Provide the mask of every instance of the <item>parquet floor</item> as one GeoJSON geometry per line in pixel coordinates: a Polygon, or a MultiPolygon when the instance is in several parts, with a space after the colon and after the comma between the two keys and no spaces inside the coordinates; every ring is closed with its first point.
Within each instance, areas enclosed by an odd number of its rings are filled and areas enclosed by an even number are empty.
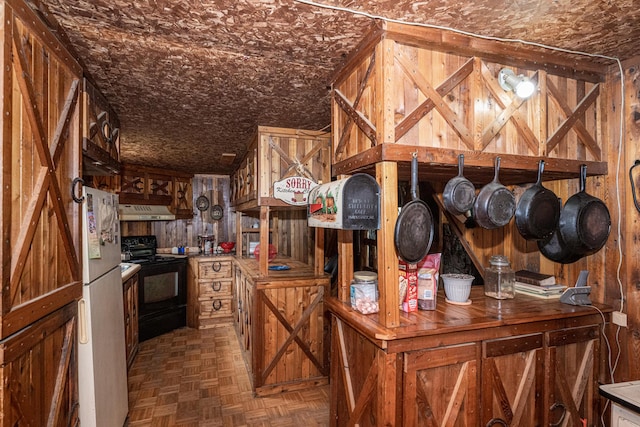
{"type": "Polygon", "coordinates": [[[142,342],[137,356],[129,372],[129,410],[128,427],[138,427],[263,426],[294,427],[329,426],[329,385],[306,390],[291,392],[265,397],[253,397],[248,375],[233,326],[226,327],[201,330],[182,328],[161,336],[142,342]]]}

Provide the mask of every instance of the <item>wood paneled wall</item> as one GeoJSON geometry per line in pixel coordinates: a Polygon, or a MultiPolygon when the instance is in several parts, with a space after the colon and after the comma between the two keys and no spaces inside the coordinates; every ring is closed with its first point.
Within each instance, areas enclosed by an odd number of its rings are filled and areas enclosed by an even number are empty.
{"type": "Polygon", "coordinates": [[[122,235],[155,235],[158,240],[158,246],[162,248],[177,246],[181,245],[194,247],[198,245],[198,235],[213,235],[217,237],[216,241],[235,241],[235,212],[229,203],[229,177],[218,175],[195,175],[193,179],[193,193],[194,203],[199,196],[204,195],[210,200],[210,207],[217,204],[223,207],[224,214],[221,220],[216,221],[211,218],[210,210],[200,211],[194,207],[194,219],[169,221],[131,221],[123,222],[122,235]]]}
{"type": "MultiPolygon", "coordinates": [[[[611,73],[616,85],[610,89],[609,120],[611,124],[609,157],[610,171],[604,185],[607,196],[607,204],[613,212],[612,234],[607,245],[607,258],[604,267],[606,278],[603,300],[618,310],[622,309],[627,315],[628,327],[619,329],[621,333],[617,335],[617,326],[612,325],[608,334],[610,338],[614,361],[619,350],[621,355],[615,374],[616,381],[635,380],[640,378],[640,360],[637,356],[640,351],[640,248],[638,242],[640,235],[640,212],[635,208],[629,175],[629,170],[636,160],[640,159],[640,120],[638,120],[640,108],[640,55],[623,63],[624,79],[625,84],[624,91],[623,127],[621,139],[619,126],[621,98],[619,70],[616,66],[611,73]],[[618,221],[620,226],[620,232],[618,236],[618,221]],[[620,303],[624,296],[624,305],[620,303]]],[[[637,190],[640,183],[637,172],[634,177],[637,190]]]]}

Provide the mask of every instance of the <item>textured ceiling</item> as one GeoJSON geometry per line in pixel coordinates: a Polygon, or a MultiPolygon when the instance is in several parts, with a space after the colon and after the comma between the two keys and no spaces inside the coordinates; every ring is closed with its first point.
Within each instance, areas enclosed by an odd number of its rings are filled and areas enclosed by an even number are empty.
{"type": "MultiPolygon", "coordinates": [[[[329,90],[330,78],[374,22],[373,18],[341,10],[330,9],[292,0],[28,0],[44,16],[57,21],[88,73],[116,110],[121,123],[121,157],[123,161],[195,173],[228,174],[237,166],[253,129],[258,125],[319,130],[330,125],[329,90]],[[222,153],[236,153],[235,163],[225,165],[221,160],[222,153]]],[[[486,36],[517,39],[598,55],[627,59],[638,54],[637,41],[640,37],[640,12],[636,0],[591,1],[587,0],[444,0],[419,1],[399,0],[317,0],[323,4],[404,21],[444,26],[486,36]]],[[[600,58],[593,59],[602,62],[613,62],[600,58]]]]}

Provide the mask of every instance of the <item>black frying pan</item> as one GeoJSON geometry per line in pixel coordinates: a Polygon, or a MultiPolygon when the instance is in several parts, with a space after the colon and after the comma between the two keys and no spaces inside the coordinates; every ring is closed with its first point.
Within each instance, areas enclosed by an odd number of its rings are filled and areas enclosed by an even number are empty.
{"type": "Polygon", "coordinates": [[[464,155],[459,153],[458,160],[458,175],[447,182],[443,192],[443,200],[445,208],[451,213],[455,215],[462,214],[472,209],[475,196],[475,187],[468,179],[463,176],[464,155]]]}
{"type": "Polygon", "coordinates": [[[586,165],[582,165],[580,172],[580,191],[572,196],[567,200],[560,216],[558,228],[566,245],[574,251],[584,256],[593,254],[602,248],[606,242],[610,233],[611,221],[609,210],[603,201],[587,193],[585,189],[586,183],[586,165]]]}
{"type": "MultiPolygon", "coordinates": [[[[537,245],[543,256],[552,261],[564,264],[569,264],[578,261],[583,255],[574,251],[565,243],[559,230],[558,226],[557,226],[548,238],[537,240],[537,245]]],[[[561,204],[560,199],[557,199],[559,207],[561,204]]]]}
{"type": "Polygon", "coordinates": [[[542,185],[542,174],[544,170],[544,160],[540,160],[539,165],[537,182],[523,193],[518,203],[515,213],[515,222],[518,230],[523,237],[528,240],[536,240],[545,239],[551,236],[557,227],[561,209],[559,201],[557,197],[553,192],[542,185]]]}
{"type": "Polygon", "coordinates": [[[434,225],[432,213],[426,203],[419,199],[417,195],[418,175],[418,167],[417,154],[414,154],[412,159],[411,168],[411,190],[412,200],[402,207],[395,226],[394,237],[394,241],[399,258],[403,261],[409,264],[416,264],[427,255],[433,241],[434,229],[434,225]]]}
{"type": "Polygon", "coordinates": [[[495,172],[493,181],[483,187],[478,194],[475,200],[473,211],[475,222],[482,227],[486,229],[493,229],[504,226],[509,223],[515,212],[516,203],[514,194],[507,188],[499,182],[498,178],[500,166],[500,157],[496,157],[495,162],[495,172]]]}

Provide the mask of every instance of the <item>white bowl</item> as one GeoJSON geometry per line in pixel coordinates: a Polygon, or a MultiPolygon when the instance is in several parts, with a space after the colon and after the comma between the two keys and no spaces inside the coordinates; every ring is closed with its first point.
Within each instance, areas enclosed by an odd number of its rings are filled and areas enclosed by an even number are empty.
{"type": "Polygon", "coordinates": [[[468,301],[472,283],[475,277],[467,274],[442,274],[441,276],[443,281],[446,298],[453,302],[464,302],[468,301]]]}

